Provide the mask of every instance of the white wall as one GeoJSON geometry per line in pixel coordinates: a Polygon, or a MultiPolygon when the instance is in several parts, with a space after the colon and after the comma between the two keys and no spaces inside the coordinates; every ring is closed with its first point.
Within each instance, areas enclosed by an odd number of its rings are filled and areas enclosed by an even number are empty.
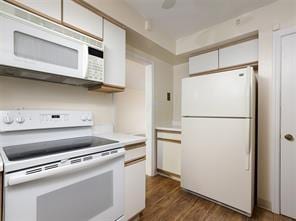
{"type": "Polygon", "coordinates": [[[167,101],[166,97],[168,92],[173,93],[173,65],[169,64],[135,48],[128,45],[127,47],[128,53],[135,55],[139,55],[144,58],[148,62],[152,62],[153,64],[154,80],[153,78],[154,88],[154,95],[155,109],[154,107],[155,124],[156,126],[165,123],[172,122],[173,116],[173,101],[167,101]]]}
{"type": "Polygon", "coordinates": [[[273,59],[272,55],[273,41],[273,29],[279,26],[283,29],[296,25],[296,0],[280,0],[276,2],[248,13],[239,17],[241,21],[239,25],[236,25],[236,18],[227,21],[178,40],[176,46],[177,54],[188,53],[191,51],[205,48],[230,39],[258,30],[259,34],[259,74],[258,78],[259,90],[259,111],[258,146],[259,150],[258,168],[259,172],[258,179],[258,203],[262,206],[271,209],[273,189],[272,171],[273,157],[274,150],[272,148],[273,137],[272,128],[274,124],[273,110],[274,106],[272,94],[273,94],[273,75],[272,71],[273,59]]]}
{"type": "Polygon", "coordinates": [[[35,109],[45,109],[68,110],[81,110],[92,111],[94,114],[96,124],[106,123],[111,124],[113,123],[113,112],[112,95],[108,94],[88,91],[86,88],[52,83],[31,80],[5,77],[0,77],[0,109],[14,109],[18,108],[35,109]]]}
{"type": "Polygon", "coordinates": [[[146,134],[146,127],[145,100],[145,66],[130,60],[127,60],[126,67],[126,87],[124,92],[114,94],[115,117],[115,121],[114,128],[116,132],[121,132],[133,134],[146,134]]]}
{"type": "Polygon", "coordinates": [[[179,124],[181,120],[181,87],[182,79],[189,76],[189,64],[187,63],[183,63],[185,64],[176,65],[174,66],[173,83],[173,120],[175,124],[179,124]]]}
{"type": "Polygon", "coordinates": [[[171,95],[171,101],[167,101],[167,92],[171,93],[172,96],[173,88],[173,66],[167,63],[161,61],[157,59],[158,60],[154,60],[154,65],[155,63],[154,70],[155,74],[154,77],[154,87],[155,95],[154,93],[155,101],[155,119],[156,125],[160,125],[164,123],[171,122],[172,122],[173,116],[173,100],[171,95]]]}
{"type": "Polygon", "coordinates": [[[145,30],[145,21],[146,19],[135,10],[128,5],[125,1],[111,0],[85,0],[87,2],[118,21],[149,39],[150,39],[163,47],[173,53],[175,53],[175,40],[171,38],[160,30],[155,29],[154,27],[149,31],[145,30]]]}

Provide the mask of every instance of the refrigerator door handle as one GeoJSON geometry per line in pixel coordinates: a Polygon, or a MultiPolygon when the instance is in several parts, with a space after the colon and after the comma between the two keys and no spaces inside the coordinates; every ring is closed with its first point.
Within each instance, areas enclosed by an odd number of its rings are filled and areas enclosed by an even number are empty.
{"type": "Polygon", "coordinates": [[[245,169],[247,172],[250,168],[250,145],[246,146],[246,152],[245,165],[245,169]]]}
{"type": "Polygon", "coordinates": [[[251,150],[252,136],[251,138],[252,134],[252,127],[251,129],[252,125],[251,120],[249,120],[249,139],[246,146],[245,147],[245,155],[246,153],[245,162],[245,169],[247,172],[250,168],[250,154],[251,150]]]}
{"type": "MultiPolygon", "coordinates": [[[[249,66],[247,67],[248,77],[250,78],[248,82],[250,82],[248,90],[249,90],[249,113],[251,117],[253,117],[252,110],[253,106],[252,108],[253,102],[252,103],[253,95],[253,87],[256,85],[253,85],[253,79],[254,77],[253,68],[249,66]]],[[[245,170],[247,170],[247,172],[250,168],[250,155],[252,140],[252,124],[250,119],[249,124],[249,140],[247,145],[246,146],[245,151],[246,155],[245,170]]]]}

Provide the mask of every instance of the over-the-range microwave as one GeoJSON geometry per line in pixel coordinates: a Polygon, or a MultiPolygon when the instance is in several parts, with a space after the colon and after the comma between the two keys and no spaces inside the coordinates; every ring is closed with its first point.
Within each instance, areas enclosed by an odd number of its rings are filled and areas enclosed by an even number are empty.
{"type": "Polygon", "coordinates": [[[104,81],[104,60],[103,43],[95,39],[86,36],[63,26],[47,20],[1,1],[0,6],[0,75],[4,75],[48,81],[75,85],[90,86],[97,85],[104,81]]]}

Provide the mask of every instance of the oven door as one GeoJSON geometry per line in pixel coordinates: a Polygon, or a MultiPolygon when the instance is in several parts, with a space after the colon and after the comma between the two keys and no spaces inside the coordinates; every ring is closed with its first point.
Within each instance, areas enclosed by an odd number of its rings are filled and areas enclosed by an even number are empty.
{"type": "Polygon", "coordinates": [[[20,171],[5,175],[4,204],[4,221],[112,221],[121,219],[124,213],[124,150],[121,149],[114,154],[110,151],[108,156],[100,152],[100,157],[89,157],[87,161],[72,159],[73,164],[69,164],[48,170],[45,170],[43,165],[41,172],[31,173],[20,171]]]}

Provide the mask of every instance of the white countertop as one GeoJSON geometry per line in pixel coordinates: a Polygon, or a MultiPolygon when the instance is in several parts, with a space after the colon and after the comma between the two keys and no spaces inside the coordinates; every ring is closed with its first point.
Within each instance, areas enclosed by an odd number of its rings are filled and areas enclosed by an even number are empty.
{"type": "Polygon", "coordinates": [[[159,124],[156,128],[158,130],[163,130],[172,131],[181,132],[181,125],[177,124],[169,123],[161,123],[163,124],[159,124]]]}
{"type": "Polygon", "coordinates": [[[107,125],[96,125],[93,129],[93,133],[96,137],[97,136],[104,138],[118,141],[123,144],[123,146],[131,145],[134,144],[141,143],[146,141],[146,137],[145,136],[122,133],[113,132],[113,126],[109,124],[110,125],[106,124],[107,125]]]}
{"type": "Polygon", "coordinates": [[[98,134],[98,136],[105,138],[114,140],[118,141],[124,145],[125,146],[134,144],[141,143],[146,141],[146,138],[143,136],[138,136],[126,134],[120,133],[109,133],[105,134],[98,134]]]}

